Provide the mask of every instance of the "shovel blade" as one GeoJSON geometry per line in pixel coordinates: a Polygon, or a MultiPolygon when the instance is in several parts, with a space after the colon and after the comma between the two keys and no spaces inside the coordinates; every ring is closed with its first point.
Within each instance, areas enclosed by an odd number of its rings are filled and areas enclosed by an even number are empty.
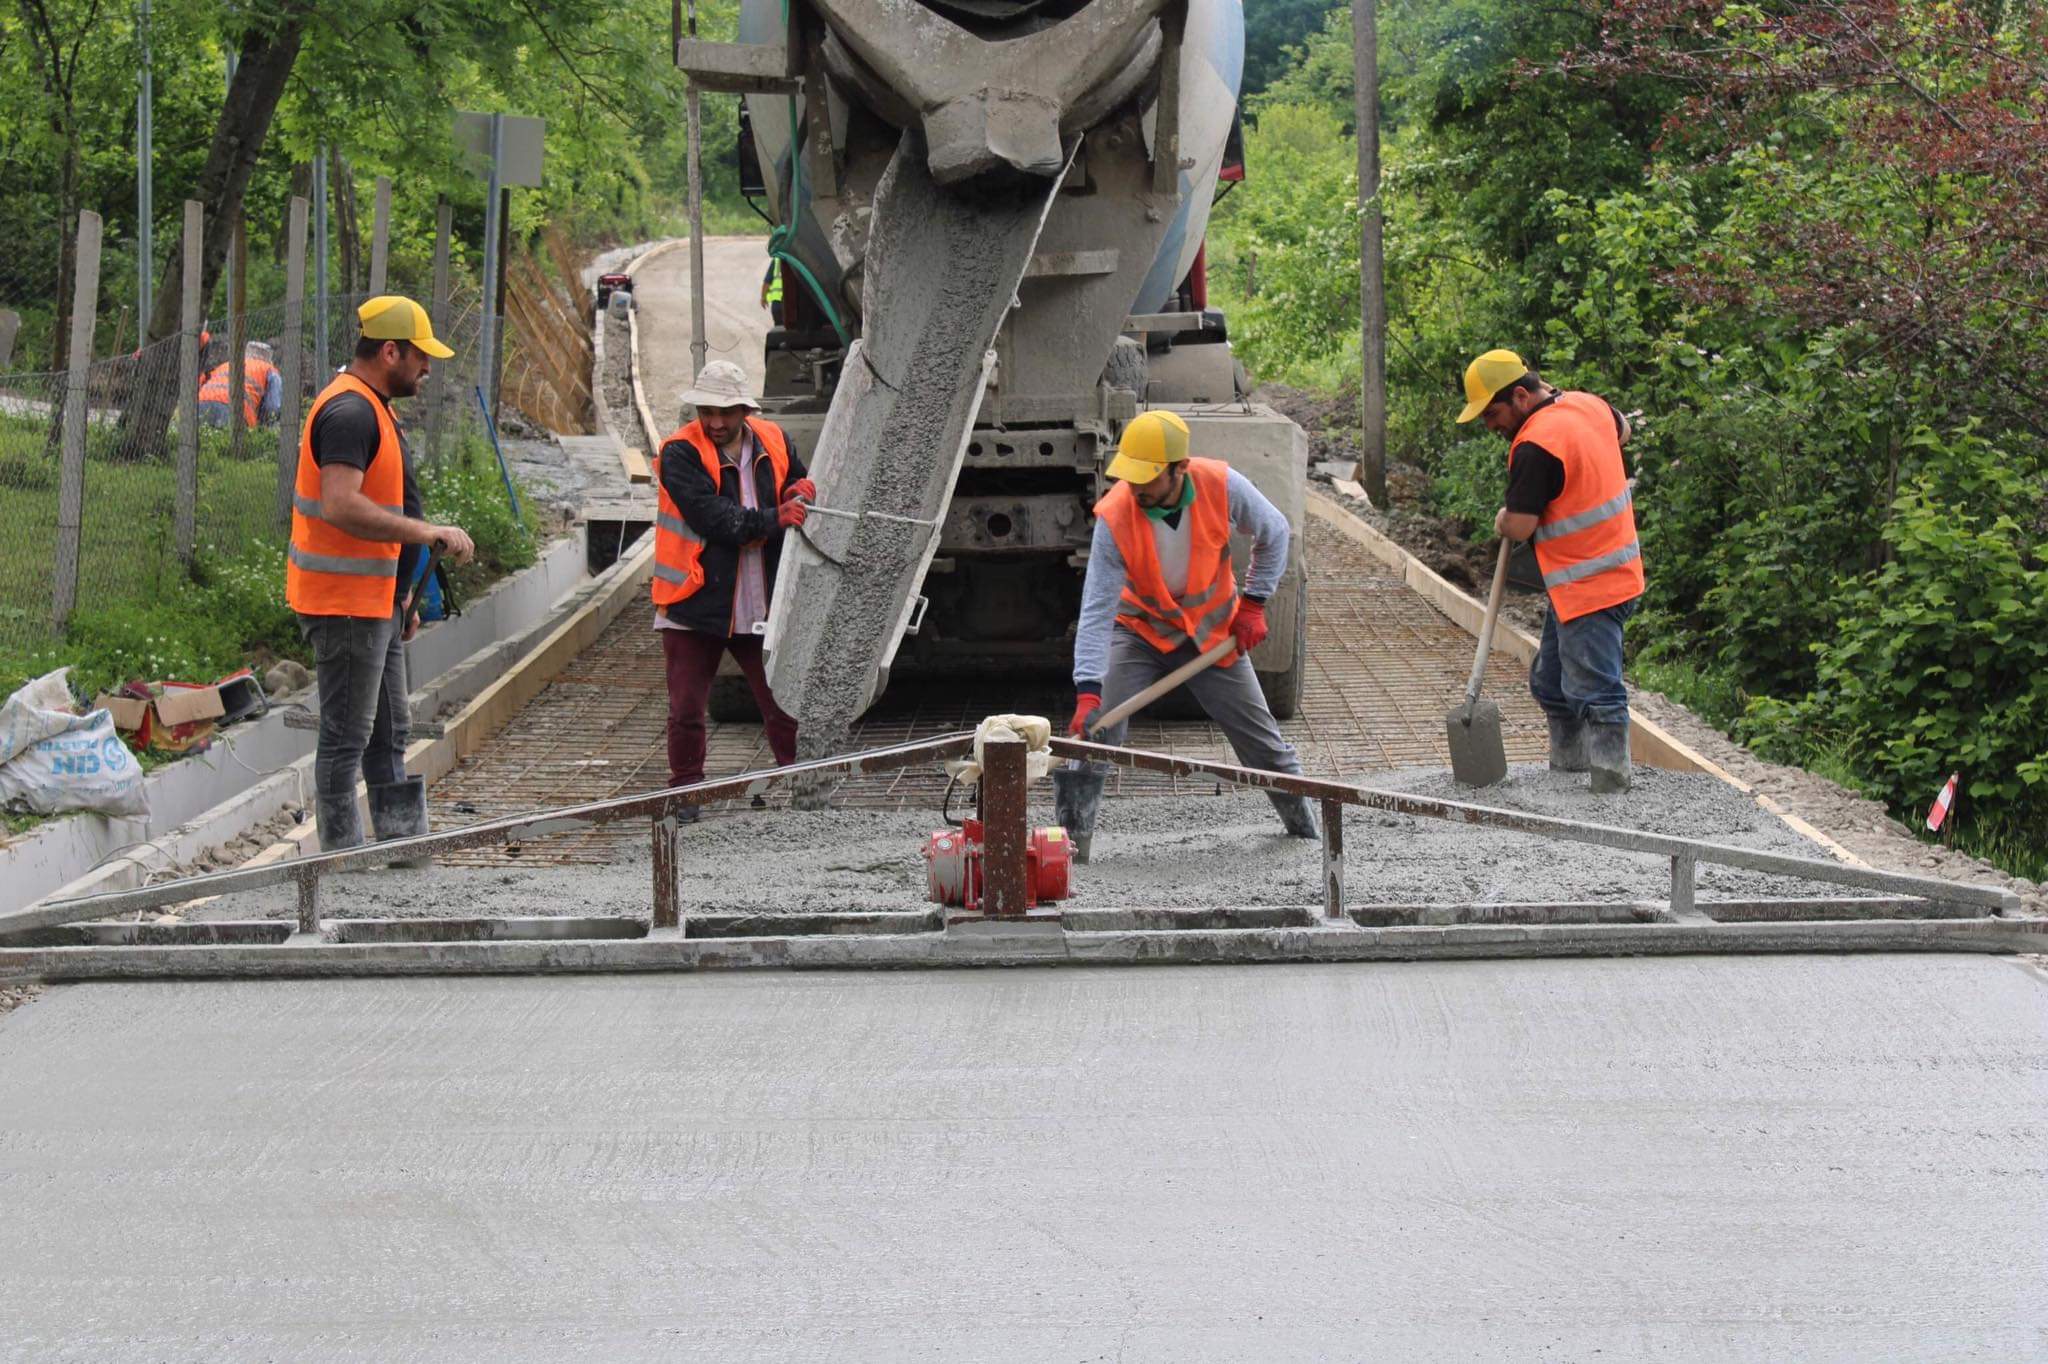
{"type": "Polygon", "coordinates": [[[1469,708],[1461,703],[1447,714],[1446,725],[1454,779],[1459,785],[1484,788],[1501,781],[1507,774],[1500,709],[1495,702],[1482,698],[1469,708]]]}
{"type": "Polygon", "coordinates": [[[1056,820],[1067,832],[1073,845],[1075,862],[1084,864],[1088,862],[1093,830],[1106,781],[1106,774],[1088,770],[1084,767],[1070,765],[1057,768],[1051,773],[1054,788],[1056,820]]]}

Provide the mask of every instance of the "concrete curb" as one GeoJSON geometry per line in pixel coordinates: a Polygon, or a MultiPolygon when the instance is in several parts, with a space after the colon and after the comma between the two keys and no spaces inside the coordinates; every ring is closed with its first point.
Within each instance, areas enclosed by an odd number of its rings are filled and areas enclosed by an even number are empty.
{"type": "MultiPolygon", "coordinates": [[[[1406,585],[1476,639],[1486,611],[1483,604],[1431,570],[1399,544],[1320,491],[1310,489],[1307,510],[1399,572],[1406,585]]],[[[1839,842],[1695,750],[1650,719],[1631,710],[1631,751],[1635,761],[1669,770],[1708,774],[1751,797],[1757,805],[1840,861],[1853,866],[1868,865],[1839,842]]],[[[1504,618],[1496,624],[1495,647],[1526,665],[1534,661],[1540,642],[1504,618]]]]}

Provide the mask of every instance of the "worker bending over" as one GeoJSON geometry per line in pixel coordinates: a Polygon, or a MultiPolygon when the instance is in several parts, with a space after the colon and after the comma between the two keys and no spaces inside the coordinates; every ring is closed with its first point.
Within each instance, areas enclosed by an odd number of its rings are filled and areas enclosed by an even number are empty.
{"type": "MultiPolygon", "coordinates": [[[[1118,482],[1095,506],[1095,523],[1074,650],[1075,709],[1067,733],[1084,738],[1090,717],[1102,706],[1114,707],[1229,637],[1237,647],[1184,684],[1213,723],[1223,730],[1242,765],[1299,775],[1301,763],[1268,708],[1248,654],[1267,636],[1263,605],[1277,587],[1287,563],[1290,533],[1286,518],[1245,477],[1220,460],[1189,457],[1189,431],[1180,416],[1149,410],[1127,424],[1106,475],[1118,482]],[[1241,596],[1233,571],[1229,541],[1233,531],[1250,537],[1254,545],[1241,596]]],[[[1313,839],[1319,831],[1305,797],[1268,791],[1288,834],[1313,839]]],[[[1086,790],[1077,805],[1091,825],[1109,765],[1089,764],[1086,790]]],[[[1120,721],[1092,737],[1107,744],[1122,744],[1128,723],[1120,721]]],[[[1092,828],[1068,830],[1079,839],[1092,836],[1092,828]]]]}
{"type": "MultiPolygon", "coordinates": [[[[280,414],[283,385],[279,372],[272,362],[272,347],[263,341],[249,341],[244,350],[242,414],[244,425],[250,428],[275,422],[280,414]]],[[[233,418],[230,394],[231,362],[224,361],[204,375],[197,394],[197,409],[201,422],[211,427],[227,427],[233,418]]]]}
{"type": "Polygon", "coordinates": [[[453,355],[433,334],[426,311],[410,298],[388,295],[370,299],[358,309],[360,333],[351,362],[314,398],[300,436],[286,579],[288,600],[314,653],[320,717],[314,771],[317,829],[323,851],[358,846],[364,839],[354,790],[359,777],[366,782],[374,835],[379,841],[428,833],[424,780],[404,771],[410,724],[404,643],[417,630],[417,619],[398,619],[406,584],[424,547],[431,546],[458,563],[473,555],[473,542],[462,529],[423,520],[414,465],[390,406],[392,399],[413,396],[430,369],[430,360],[453,355]]]}
{"type": "MultiPolygon", "coordinates": [[[[734,362],[714,361],[706,365],[681,401],[695,409],[695,418],[668,437],[657,457],[658,511],[652,593],[665,660],[669,703],[667,733],[670,785],[689,785],[704,780],[708,695],[721,658],[730,651],[753,692],[776,764],[794,762],[797,725],[777,704],[766,682],[762,645],[785,530],[802,524],[815,489],[781,427],[761,417],[742,370],[734,362]]],[[[685,805],[677,813],[684,822],[695,821],[699,808],[685,805]]]]}
{"type": "Polygon", "coordinates": [[[1474,360],[1464,374],[1467,403],[1458,421],[1479,419],[1509,442],[1507,491],[1494,528],[1504,539],[1532,540],[1550,604],[1529,679],[1530,691],[1548,718],[1552,769],[1590,773],[1590,788],[1597,793],[1624,791],[1631,785],[1628,697],[1623,675],[1623,630],[1646,587],[1622,448],[1632,433],[1627,419],[1607,401],[1591,393],[1560,390],[1546,383],[1513,352],[1494,349],[1474,360]]]}

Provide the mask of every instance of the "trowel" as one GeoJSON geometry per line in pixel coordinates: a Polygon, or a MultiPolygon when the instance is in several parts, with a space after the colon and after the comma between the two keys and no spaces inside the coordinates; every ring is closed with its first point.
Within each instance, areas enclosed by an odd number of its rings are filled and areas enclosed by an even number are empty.
{"type": "MultiPolygon", "coordinates": [[[[1087,864],[1092,837],[1107,774],[1077,759],[1052,772],[1056,820],[1066,829],[1073,846],[1074,862],[1087,864]]],[[[1215,664],[1238,646],[1234,636],[1226,636],[1222,641],[1104,713],[1089,720],[1085,737],[1091,739],[1167,694],[1204,669],[1215,664]]]]}
{"type": "Polygon", "coordinates": [[[1512,542],[1504,538],[1501,542],[1496,567],[1474,661],[1462,703],[1449,711],[1446,722],[1454,780],[1460,785],[1482,787],[1495,784],[1508,775],[1499,705],[1479,696],[1505,590],[1512,542]]]}

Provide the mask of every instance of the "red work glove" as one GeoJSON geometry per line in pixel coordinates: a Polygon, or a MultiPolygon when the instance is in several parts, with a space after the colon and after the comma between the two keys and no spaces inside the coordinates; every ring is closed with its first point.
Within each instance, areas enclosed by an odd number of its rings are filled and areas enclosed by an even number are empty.
{"type": "Polygon", "coordinates": [[[809,478],[801,478],[786,486],[782,494],[782,502],[800,499],[807,502],[816,502],[816,488],[809,478]]]}
{"type": "Polygon", "coordinates": [[[1240,653],[1248,653],[1267,638],[1269,632],[1262,603],[1241,597],[1229,629],[1236,639],[1240,653]]]}
{"type": "Polygon", "coordinates": [[[806,519],[807,511],[805,504],[799,500],[792,498],[782,502],[777,509],[777,523],[784,529],[803,525],[806,519]]]}
{"type": "Polygon", "coordinates": [[[1087,726],[1094,713],[1100,708],[1102,701],[1100,694],[1084,693],[1077,694],[1075,710],[1066,731],[1068,735],[1085,739],[1087,735],[1087,726]]]}

